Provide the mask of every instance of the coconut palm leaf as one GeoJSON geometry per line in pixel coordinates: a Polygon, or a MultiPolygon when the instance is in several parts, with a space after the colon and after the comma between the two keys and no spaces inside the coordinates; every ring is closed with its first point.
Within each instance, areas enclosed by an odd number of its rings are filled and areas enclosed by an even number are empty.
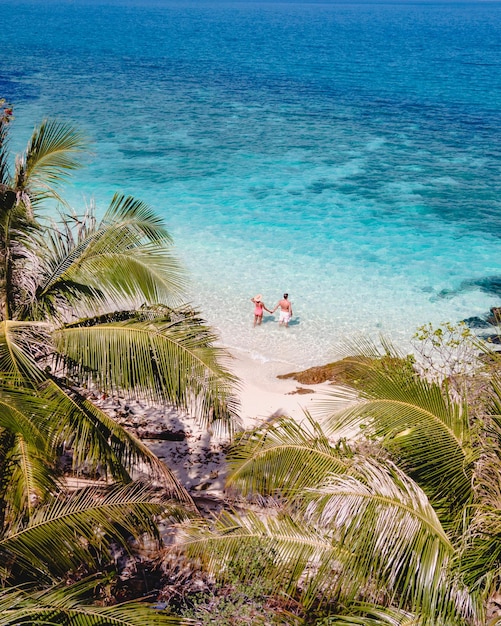
{"type": "Polygon", "coordinates": [[[127,197],[121,194],[115,194],[101,222],[101,228],[106,229],[111,225],[115,229],[121,230],[124,235],[135,232],[137,237],[142,240],[144,238],[152,242],[162,243],[163,245],[172,243],[172,239],[166,227],[164,220],[158,215],[145,203],[132,197],[127,197]]]}
{"type": "Polygon", "coordinates": [[[495,376],[491,381],[491,392],[490,401],[487,406],[488,412],[484,419],[484,426],[481,432],[482,456],[476,467],[474,478],[475,498],[471,520],[462,537],[462,542],[458,557],[458,562],[467,583],[476,589],[482,590],[487,598],[498,590],[501,577],[501,487],[499,478],[501,474],[501,381],[495,376]]]}
{"type": "MultiPolygon", "coordinates": [[[[235,446],[229,483],[242,487],[245,494],[252,490],[274,494],[276,489],[292,503],[295,519],[303,510],[310,527],[344,548],[337,552],[335,562],[338,572],[342,571],[344,600],[356,598],[361,589],[387,589],[388,600],[418,607],[423,615],[457,614],[461,616],[470,613],[473,600],[459,583],[446,577],[455,549],[430,502],[419,486],[391,463],[386,466],[371,460],[367,455],[357,456],[347,447],[341,450],[331,447],[319,427],[303,429],[285,420],[279,421],[242,437],[243,450],[235,446]],[[296,479],[300,482],[297,491],[293,488],[296,479]],[[301,476],[302,462],[306,476],[301,476]]],[[[317,580],[311,582],[306,598],[325,590],[334,566],[332,561],[319,570],[317,580]]]]}
{"type": "Polygon", "coordinates": [[[30,494],[42,499],[47,493],[54,492],[55,483],[50,474],[55,472],[57,454],[64,447],[72,450],[73,470],[79,472],[83,466],[90,472],[97,471],[106,478],[108,474],[115,480],[130,481],[130,472],[140,473],[148,469],[149,480],[156,480],[176,499],[192,505],[191,498],[166,465],[161,461],[136,437],[127,431],[98,407],[77,393],[65,389],[55,380],[47,380],[35,390],[0,386],[0,426],[15,436],[8,449],[4,450],[5,457],[9,462],[9,488],[4,496],[14,510],[20,510],[24,504],[28,504],[30,494]]]}
{"type": "Polygon", "coordinates": [[[192,501],[189,495],[165,464],[161,461],[136,437],[127,431],[97,406],[76,392],[71,393],[63,388],[55,381],[48,381],[41,392],[41,397],[56,406],[60,418],[53,423],[53,440],[58,447],[64,442],[65,447],[72,450],[73,470],[78,473],[84,464],[90,473],[97,470],[107,478],[108,472],[113,479],[129,482],[131,473],[138,473],[147,468],[149,472],[149,479],[159,482],[169,493],[171,497],[190,505],[192,501]]]}
{"type": "Polygon", "coordinates": [[[236,438],[228,456],[230,472],[227,482],[228,487],[236,487],[244,496],[254,492],[265,496],[280,494],[287,498],[301,497],[305,488],[313,487],[321,483],[329,473],[343,473],[349,463],[348,447],[343,443],[333,446],[321,429],[320,425],[312,420],[307,413],[302,424],[290,418],[285,417],[264,425],[256,430],[246,432],[236,438]]]}
{"type": "Polygon", "coordinates": [[[0,373],[12,382],[26,385],[29,381],[34,384],[43,381],[46,377],[38,365],[35,357],[45,354],[48,339],[47,326],[39,322],[5,320],[0,322],[0,373]]]}
{"type": "Polygon", "coordinates": [[[48,405],[47,401],[37,396],[32,389],[26,389],[10,384],[7,377],[3,376],[0,382],[0,430],[8,431],[16,436],[20,436],[28,443],[42,450],[48,450],[47,434],[48,436],[47,421],[55,409],[54,405],[48,405]]]}
{"type": "Polygon", "coordinates": [[[179,546],[191,557],[198,560],[204,568],[218,579],[224,581],[228,564],[242,562],[241,577],[243,584],[257,575],[256,567],[250,568],[244,565],[250,554],[257,555],[260,565],[259,576],[269,582],[272,594],[297,594],[299,580],[303,590],[304,598],[315,596],[311,591],[312,584],[316,590],[322,585],[331,590],[333,596],[339,592],[342,582],[336,566],[342,547],[330,537],[304,522],[288,516],[260,516],[249,511],[243,517],[224,511],[212,527],[203,521],[184,524],[181,529],[184,535],[179,546]]]}
{"type": "Polygon", "coordinates": [[[81,305],[82,301],[90,304],[102,301],[102,295],[98,288],[92,287],[85,283],[63,277],[64,273],[72,263],[77,263],[82,250],[77,245],[55,226],[39,233],[32,239],[32,253],[24,266],[20,266],[16,273],[16,283],[22,286],[23,292],[15,312],[16,319],[25,320],[42,320],[59,323],[68,318],[69,312],[81,305]]]}
{"type": "Polygon", "coordinates": [[[171,253],[172,243],[171,238],[162,219],[157,216],[147,204],[134,198],[116,194],[102,220],[94,230],[88,229],[85,234],[85,250],[64,274],[64,278],[72,278],[74,272],[78,280],[82,275],[88,284],[92,285],[96,283],[114,301],[126,299],[130,303],[131,299],[141,298],[141,302],[171,304],[179,303],[184,286],[184,276],[178,262],[171,253]]]}
{"type": "Polygon", "coordinates": [[[83,305],[97,304],[104,312],[113,303],[114,308],[125,304],[129,307],[145,302],[179,304],[184,285],[183,271],[172,253],[171,239],[162,220],[156,217],[146,204],[134,198],[116,195],[102,221],[96,225],[92,212],[87,215],[80,227],[76,240],[68,225],[74,217],[64,215],[62,225],[54,225],[50,238],[39,241],[45,260],[44,269],[36,295],[37,300],[65,298],[73,307],[79,296],[83,305]]]}
{"type": "Polygon", "coordinates": [[[373,600],[384,591],[390,604],[397,604],[427,616],[464,616],[470,614],[473,601],[463,586],[448,577],[450,559],[454,552],[454,548],[424,493],[396,467],[384,468],[366,464],[366,459],[347,473],[326,477],[322,488],[306,490],[305,497],[309,502],[304,514],[296,511],[293,517],[247,514],[245,518],[223,515],[212,532],[190,527],[185,545],[190,555],[201,559],[210,572],[225,571],[225,563],[257,545],[270,561],[270,569],[264,569],[262,575],[271,579],[277,590],[293,593],[300,581],[302,603],[308,606],[322,598],[327,602],[351,602],[362,594],[373,600]]]}
{"type": "Polygon", "coordinates": [[[215,347],[216,336],[192,313],[180,311],[171,315],[168,319],[160,318],[146,322],[133,320],[129,321],[85,326],[66,326],[55,331],[53,336],[58,352],[72,362],[78,370],[81,381],[95,382],[101,388],[110,392],[122,390],[135,396],[155,400],[167,401],[180,409],[191,411],[206,424],[213,424],[219,420],[231,427],[236,411],[236,404],[231,394],[236,380],[220,363],[226,355],[224,350],[215,347]]]}
{"type": "MultiPolygon", "coordinates": [[[[93,289],[93,293],[102,310],[120,308],[125,304],[130,308],[131,304],[138,307],[145,303],[150,304],[160,303],[175,306],[180,304],[184,285],[183,277],[178,262],[171,253],[153,244],[146,244],[130,250],[117,250],[109,249],[93,255],[87,254],[84,259],[79,259],[80,265],[70,267],[61,279],[86,284],[93,289]]],[[[59,283],[52,287],[62,287],[59,283]]]]}
{"type": "Polygon", "coordinates": [[[58,478],[57,464],[55,459],[37,447],[29,444],[21,437],[17,436],[13,440],[0,466],[3,473],[3,479],[7,481],[2,494],[6,520],[10,520],[17,516],[24,515],[31,516],[36,505],[61,488],[58,478]]]}
{"type": "Polygon", "coordinates": [[[347,474],[333,475],[326,478],[323,485],[307,491],[305,498],[310,500],[306,513],[312,525],[331,530],[342,544],[349,548],[343,561],[344,571],[355,572],[358,579],[364,576],[382,586],[390,588],[403,602],[403,606],[419,607],[423,613],[423,606],[432,616],[438,612],[435,602],[444,601],[444,589],[449,587],[450,581],[444,577],[455,549],[424,492],[400,470],[391,463],[382,464],[371,461],[364,456],[354,460],[351,470],[347,474]],[[437,594],[438,589],[442,589],[442,594],[437,594]]]}
{"type": "Polygon", "coordinates": [[[23,573],[24,579],[40,580],[61,576],[85,563],[91,568],[109,559],[107,552],[110,542],[115,542],[127,549],[129,536],[139,542],[144,532],[159,543],[160,539],[153,517],[160,514],[181,517],[181,510],[168,499],[158,492],[139,483],[131,483],[124,486],[96,487],[78,491],[67,497],[62,495],[46,505],[39,507],[27,522],[22,519],[8,527],[0,541],[1,562],[10,563],[23,573]]]}
{"type": "Polygon", "coordinates": [[[91,595],[94,588],[99,584],[99,580],[63,586],[59,585],[40,592],[28,587],[10,587],[0,590],[0,626],[30,625],[47,626],[145,626],[168,626],[190,623],[179,619],[166,615],[143,602],[127,602],[108,607],[101,607],[90,604],[85,597],[91,595]]]}
{"type": "Polygon", "coordinates": [[[407,365],[403,365],[396,357],[388,369],[366,358],[358,360],[358,365],[364,376],[364,389],[359,391],[360,402],[334,412],[329,410],[330,402],[337,409],[340,401],[346,399],[346,393],[333,391],[319,407],[323,412],[329,435],[334,436],[351,431],[353,436],[376,437],[432,498],[437,508],[442,507],[441,515],[452,521],[456,512],[461,511],[461,507],[470,502],[472,497],[471,486],[473,467],[476,456],[472,445],[467,406],[464,402],[452,400],[438,385],[426,381],[415,375],[409,376],[407,365]]]}
{"type": "Polygon", "coordinates": [[[473,589],[483,594],[486,601],[492,593],[497,593],[501,576],[501,551],[499,546],[501,539],[501,505],[499,501],[499,475],[498,473],[497,500],[490,505],[486,503],[476,505],[473,519],[465,534],[463,547],[458,554],[457,559],[466,583],[473,589]]]}
{"type": "Polygon", "coordinates": [[[55,188],[59,183],[66,179],[71,171],[79,167],[81,155],[86,149],[86,142],[80,133],[70,125],[46,119],[39,127],[35,128],[23,157],[17,160],[13,186],[18,191],[25,192],[23,201],[34,205],[46,198],[51,197],[60,200],[55,188]]]}
{"type": "Polygon", "coordinates": [[[7,613],[4,617],[0,616],[0,626],[19,626],[23,625],[36,626],[141,626],[166,626],[195,624],[196,623],[163,614],[150,607],[138,602],[133,602],[104,607],[100,607],[89,605],[81,605],[68,608],[57,606],[34,604],[29,608],[17,607],[7,613]]]}
{"type": "Polygon", "coordinates": [[[35,502],[42,500],[58,489],[56,455],[52,442],[50,424],[56,414],[56,407],[45,398],[38,397],[32,389],[23,389],[18,386],[12,386],[4,379],[0,384],[0,512],[0,520],[26,513],[29,515],[35,502]]]}
{"type": "MultiPolygon", "coordinates": [[[[346,615],[332,615],[316,622],[316,626],[449,626],[451,622],[435,617],[429,619],[395,607],[391,607],[375,606],[367,603],[357,602],[346,608],[346,615]]],[[[455,626],[467,626],[468,622],[462,620],[455,622],[455,626]]]]}

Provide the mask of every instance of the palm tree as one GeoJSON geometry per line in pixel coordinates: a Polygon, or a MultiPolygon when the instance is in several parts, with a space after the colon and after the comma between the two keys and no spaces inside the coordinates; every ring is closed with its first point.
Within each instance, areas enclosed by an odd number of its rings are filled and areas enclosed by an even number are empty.
{"type": "Polygon", "coordinates": [[[171,617],[156,610],[148,604],[135,602],[122,603],[117,605],[100,607],[82,603],[81,598],[84,594],[88,595],[95,583],[91,584],[85,585],[73,585],[70,594],[67,589],[60,586],[35,593],[27,593],[23,587],[17,587],[0,590],[0,625],[5,626],[54,626],[58,624],[62,626],[143,626],[174,626],[188,623],[175,617],[171,617]]]}
{"type": "Polygon", "coordinates": [[[322,426],[307,416],[301,426],[285,417],[242,436],[235,446],[229,485],[248,497],[254,493],[268,508],[252,515],[224,514],[213,528],[202,523],[187,526],[186,547],[191,554],[201,557],[212,572],[225,571],[226,564],[251,545],[258,543],[270,560],[265,572],[281,596],[300,598],[307,623],[338,625],[457,625],[472,626],[501,624],[501,617],[491,606],[499,591],[501,570],[499,477],[501,473],[501,386],[495,378],[491,381],[489,412],[473,420],[463,399],[451,398],[445,386],[424,380],[409,368],[409,362],[387,345],[383,355],[367,342],[361,355],[352,359],[351,366],[355,388],[336,390],[321,408],[322,426]]]}
{"type": "Polygon", "coordinates": [[[110,542],[129,547],[129,537],[140,538],[145,532],[158,540],[155,515],[172,515],[181,504],[193,508],[193,501],[168,468],[139,440],[120,426],[92,401],[89,389],[161,402],[192,413],[208,425],[232,426],[236,407],[232,394],[235,380],[223,364],[227,354],[215,345],[217,338],[197,313],[181,303],[185,277],[172,253],[172,242],[164,224],[144,202],[116,194],[100,221],[90,209],[82,217],[68,211],[59,195],[58,186],[78,164],[86,144],[74,127],[48,120],[35,129],[24,154],[18,157],[11,176],[7,146],[12,117],[12,109],[0,102],[0,529],[1,577],[6,587],[0,597],[0,624],[28,623],[103,624],[173,623],[172,619],[135,605],[120,610],[81,606],[82,588],[56,586],[61,577],[83,565],[90,574],[110,562],[110,542]],[[99,488],[68,496],[59,461],[62,450],[70,450],[75,473],[84,467],[92,476],[104,478],[99,488]],[[62,203],[66,214],[48,219],[40,212],[46,199],[62,203]],[[161,488],[161,495],[135,481],[147,470],[146,480],[161,488]]]}
{"type": "MultiPolygon", "coordinates": [[[[186,499],[186,495],[167,469],[139,441],[112,420],[82,392],[91,385],[108,394],[116,392],[163,402],[191,412],[208,424],[224,423],[231,427],[236,407],[232,395],[235,379],[222,364],[227,354],[215,346],[216,337],[195,311],[180,305],[185,277],[172,253],[172,242],[164,224],[144,202],[116,194],[100,221],[90,209],[84,216],[64,215],[58,220],[44,220],[37,212],[42,200],[59,198],[57,186],[77,164],[85,145],[81,136],[69,125],[46,121],[36,128],[24,154],[16,160],[14,176],[9,176],[6,146],[11,117],[0,116],[0,262],[0,370],[3,380],[1,393],[33,394],[51,404],[51,418],[43,420],[51,455],[46,463],[53,466],[62,445],[73,450],[73,466],[76,471],[85,462],[88,468],[120,480],[130,480],[131,472],[143,463],[167,480],[173,493],[186,499]]],[[[50,481],[34,470],[41,456],[40,446],[19,448],[20,432],[5,429],[1,443],[11,475],[23,476],[30,488],[25,493],[47,494],[50,481]]],[[[14,491],[5,486],[2,495],[8,499],[14,491]]],[[[24,412],[21,419],[30,420],[24,412]]]]}

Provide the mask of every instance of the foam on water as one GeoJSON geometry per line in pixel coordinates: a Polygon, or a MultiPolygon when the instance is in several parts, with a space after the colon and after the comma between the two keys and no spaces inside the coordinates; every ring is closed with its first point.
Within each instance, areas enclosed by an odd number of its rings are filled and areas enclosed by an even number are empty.
{"type": "Polygon", "coordinates": [[[501,75],[499,71],[500,3],[383,5],[282,2],[207,2],[181,4],[164,0],[145,6],[79,2],[44,5],[6,1],[23,21],[22,30],[7,20],[0,34],[4,57],[15,61],[15,72],[0,67],[0,93],[16,104],[15,150],[21,147],[34,123],[48,114],[76,122],[94,141],[94,158],[87,169],[77,174],[66,195],[77,208],[94,196],[101,211],[117,189],[146,200],[165,217],[180,255],[192,276],[189,298],[220,331],[224,345],[245,350],[256,361],[303,367],[336,358],[338,343],[359,334],[387,334],[406,348],[415,329],[426,322],[437,324],[485,314],[501,297],[490,277],[501,277],[500,199],[501,129],[501,75]],[[260,291],[270,309],[288,290],[295,316],[287,331],[266,315],[261,328],[252,329],[253,308],[249,298],[260,291]]]}

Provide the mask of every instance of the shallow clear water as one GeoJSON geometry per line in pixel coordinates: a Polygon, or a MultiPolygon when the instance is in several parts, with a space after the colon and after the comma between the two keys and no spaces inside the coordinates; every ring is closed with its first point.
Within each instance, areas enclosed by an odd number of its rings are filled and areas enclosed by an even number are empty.
{"type": "Polygon", "coordinates": [[[388,335],[405,347],[418,325],[481,316],[501,301],[501,3],[348,4],[287,2],[107,2],[6,2],[2,10],[17,18],[3,21],[1,32],[0,94],[16,104],[15,149],[21,149],[34,123],[47,114],[76,122],[92,139],[94,155],[87,168],[78,173],[66,194],[77,208],[93,197],[103,209],[116,189],[146,199],[167,220],[179,253],[193,278],[189,298],[220,331],[224,344],[248,351],[254,358],[304,366],[335,358],[338,343],[359,333],[388,335]],[[284,291],[288,291],[296,314],[288,331],[266,316],[262,328],[252,329],[252,295],[261,292],[268,307],[274,306],[284,291]]]}

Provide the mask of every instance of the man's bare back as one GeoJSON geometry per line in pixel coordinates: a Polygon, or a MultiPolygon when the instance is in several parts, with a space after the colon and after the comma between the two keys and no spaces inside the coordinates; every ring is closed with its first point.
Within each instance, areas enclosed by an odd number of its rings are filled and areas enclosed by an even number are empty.
{"type": "Polygon", "coordinates": [[[281,299],[273,310],[273,314],[276,309],[280,307],[279,325],[283,325],[287,327],[290,320],[293,314],[291,302],[288,299],[288,293],[284,293],[283,299],[281,299]]]}
{"type": "Polygon", "coordinates": [[[291,310],[291,303],[286,299],[281,299],[278,304],[280,307],[282,311],[290,312],[291,310]]]}

